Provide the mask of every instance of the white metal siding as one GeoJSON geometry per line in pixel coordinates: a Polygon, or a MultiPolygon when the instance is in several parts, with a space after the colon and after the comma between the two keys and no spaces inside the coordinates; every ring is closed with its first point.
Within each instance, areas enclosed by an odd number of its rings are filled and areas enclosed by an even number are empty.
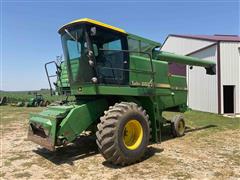
{"type": "Polygon", "coordinates": [[[182,55],[185,55],[190,53],[207,46],[212,44],[216,42],[196,39],[192,39],[179,37],[169,36],[165,43],[164,43],[162,48],[160,50],[170,52],[182,55]]]}
{"type": "MultiPolygon", "coordinates": [[[[188,88],[189,89],[188,94],[188,106],[193,109],[207,112],[218,113],[218,104],[217,83],[217,75],[207,75],[206,72],[205,68],[201,67],[193,67],[192,71],[188,68],[187,67],[188,88]]],[[[201,51],[191,55],[191,56],[199,58],[205,60],[214,61],[217,65],[217,45],[210,47],[201,51]]]]}
{"type": "MultiPolygon", "coordinates": [[[[211,75],[206,75],[205,69],[200,67],[194,67],[192,71],[187,68],[187,81],[189,81],[189,86],[188,103],[190,108],[197,110],[218,113],[218,96],[217,75],[209,76],[211,75]]],[[[221,113],[223,113],[223,85],[235,85],[235,113],[240,113],[240,42],[220,42],[220,53],[221,75],[221,113]]],[[[215,43],[211,41],[179,37],[169,36],[161,49],[161,50],[183,55],[188,54],[197,50],[215,43]]],[[[191,55],[192,56],[213,61],[217,63],[217,46],[213,46],[201,51],[191,55]]]]}
{"type": "Polygon", "coordinates": [[[224,113],[223,104],[223,85],[234,85],[235,87],[235,113],[240,113],[240,56],[239,51],[240,43],[238,42],[221,42],[220,45],[220,54],[221,74],[221,102],[222,106],[221,109],[221,113],[224,113]]]}

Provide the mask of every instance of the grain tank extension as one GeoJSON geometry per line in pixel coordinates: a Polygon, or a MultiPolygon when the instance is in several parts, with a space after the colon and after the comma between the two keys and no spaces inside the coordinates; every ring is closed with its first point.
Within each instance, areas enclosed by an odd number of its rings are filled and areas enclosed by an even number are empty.
{"type": "Polygon", "coordinates": [[[186,77],[170,74],[168,70],[169,63],[177,63],[195,66],[201,66],[206,69],[206,73],[211,75],[215,74],[215,64],[205,60],[159,51],[160,44],[156,42],[128,33],[119,28],[90,19],[85,18],[71,22],[65,25],[58,30],[61,37],[65,61],[57,66],[57,82],[55,83],[58,94],[66,94],[75,96],[75,101],[56,106],[49,106],[44,111],[37,114],[31,114],[29,124],[28,139],[52,151],[75,140],[84,131],[89,130],[96,134],[96,142],[103,157],[109,162],[113,164],[127,165],[139,161],[142,157],[147,147],[150,142],[160,142],[162,129],[165,123],[171,123],[172,127],[172,131],[175,136],[181,136],[184,134],[185,124],[183,117],[179,115],[176,116],[169,122],[163,118],[162,113],[165,110],[186,105],[187,97],[187,90],[186,77]]]}

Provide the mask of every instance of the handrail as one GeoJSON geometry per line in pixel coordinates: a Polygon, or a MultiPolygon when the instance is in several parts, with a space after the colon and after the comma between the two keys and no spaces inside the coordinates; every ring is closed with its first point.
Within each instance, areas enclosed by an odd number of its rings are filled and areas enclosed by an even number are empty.
{"type": "Polygon", "coordinates": [[[53,91],[50,79],[52,77],[56,77],[57,75],[58,74],[54,75],[49,75],[48,70],[48,66],[47,68],[48,65],[53,63],[54,64],[55,64],[57,71],[58,72],[59,67],[56,62],[57,61],[52,61],[45,63],[45,64],[44,68],[45,66],[45,70],[47,77],[50,88],[50,95],[52,96],[53,95],[53,91]]]}

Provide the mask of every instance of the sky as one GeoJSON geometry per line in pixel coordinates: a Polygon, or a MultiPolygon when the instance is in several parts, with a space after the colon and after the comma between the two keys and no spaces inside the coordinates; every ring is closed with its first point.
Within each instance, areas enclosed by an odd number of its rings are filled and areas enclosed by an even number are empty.
{"type": "Polygon", "coordinates": [[[101,21],[108,24],[121,28],[128,32],[135,34],[163,43],[168,34],[204,34],[208,35],[219,34],[230,34],[239,35],[239,13],[240,9],[238,0],[234,1],[228,0],[223,1],[217,0],[178,1],[145,0],[133,1],[112,1],[108,0],[100,1],[70,1],[53,1],[49,0],[35,1],[20,0],[16,1],[6,0],[1,0],[1,49],[1,74],[0,90],[12,91],[33,90],[37,90],[41,88],[49,88],[47,79],[45,74],[44,65],[47,61],[55,60],[57,55],[62,55],[62,50],[60,37],[57,31],[61,26],[73,20],[86,17],[101,21]]]}

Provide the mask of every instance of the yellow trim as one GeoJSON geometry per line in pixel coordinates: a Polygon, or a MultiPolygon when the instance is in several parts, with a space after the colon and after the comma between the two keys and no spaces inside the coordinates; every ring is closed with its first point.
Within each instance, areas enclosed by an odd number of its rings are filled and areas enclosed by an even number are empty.
{"type": "MultiPolygon", "coordinates": [[[[162,83],[155,83],[154,86],[158,88],[171,88],[173,90],[188,90],[187,87],[185,87],[171,86],[170,84],[162,83]]],[[[154,85],[150,82],[142,82],[132,81],[131,84],[131,86],[138,86],[147,87],[151,87],[154,85]]]]}
{"type": "Polygon", "coordinates": [[[86,22],[94,24],[107,28],[123,33],[125,33],[127,32],[122,29],[106,24],[92,19],[87,18],[83,18],[81,19],[75,20],[62,26],[59,30],[60,30],[66,26],[79,23],[82,22],[86,22]]]}
{"type": "Polygon", "coordinates": [[[170,88],[171,87],[170,84],[158,83],[157,84],[156,82],[155,87],[166,88],[170,88]]]}
{"type": "Polygon", "coordinates": [[[123,141],[126,148],[132,150],[136,150],[140,145],[143,139],[143,130],[142,126],[139,121],[138,121],[134,119],[127,122],[124,127],[123,134],[123,141]]]}
{"type": "Polygon", "coordinates": [[[188,90],[187,87],[171,87],[171,89],[176,90],[188,90]]]}

